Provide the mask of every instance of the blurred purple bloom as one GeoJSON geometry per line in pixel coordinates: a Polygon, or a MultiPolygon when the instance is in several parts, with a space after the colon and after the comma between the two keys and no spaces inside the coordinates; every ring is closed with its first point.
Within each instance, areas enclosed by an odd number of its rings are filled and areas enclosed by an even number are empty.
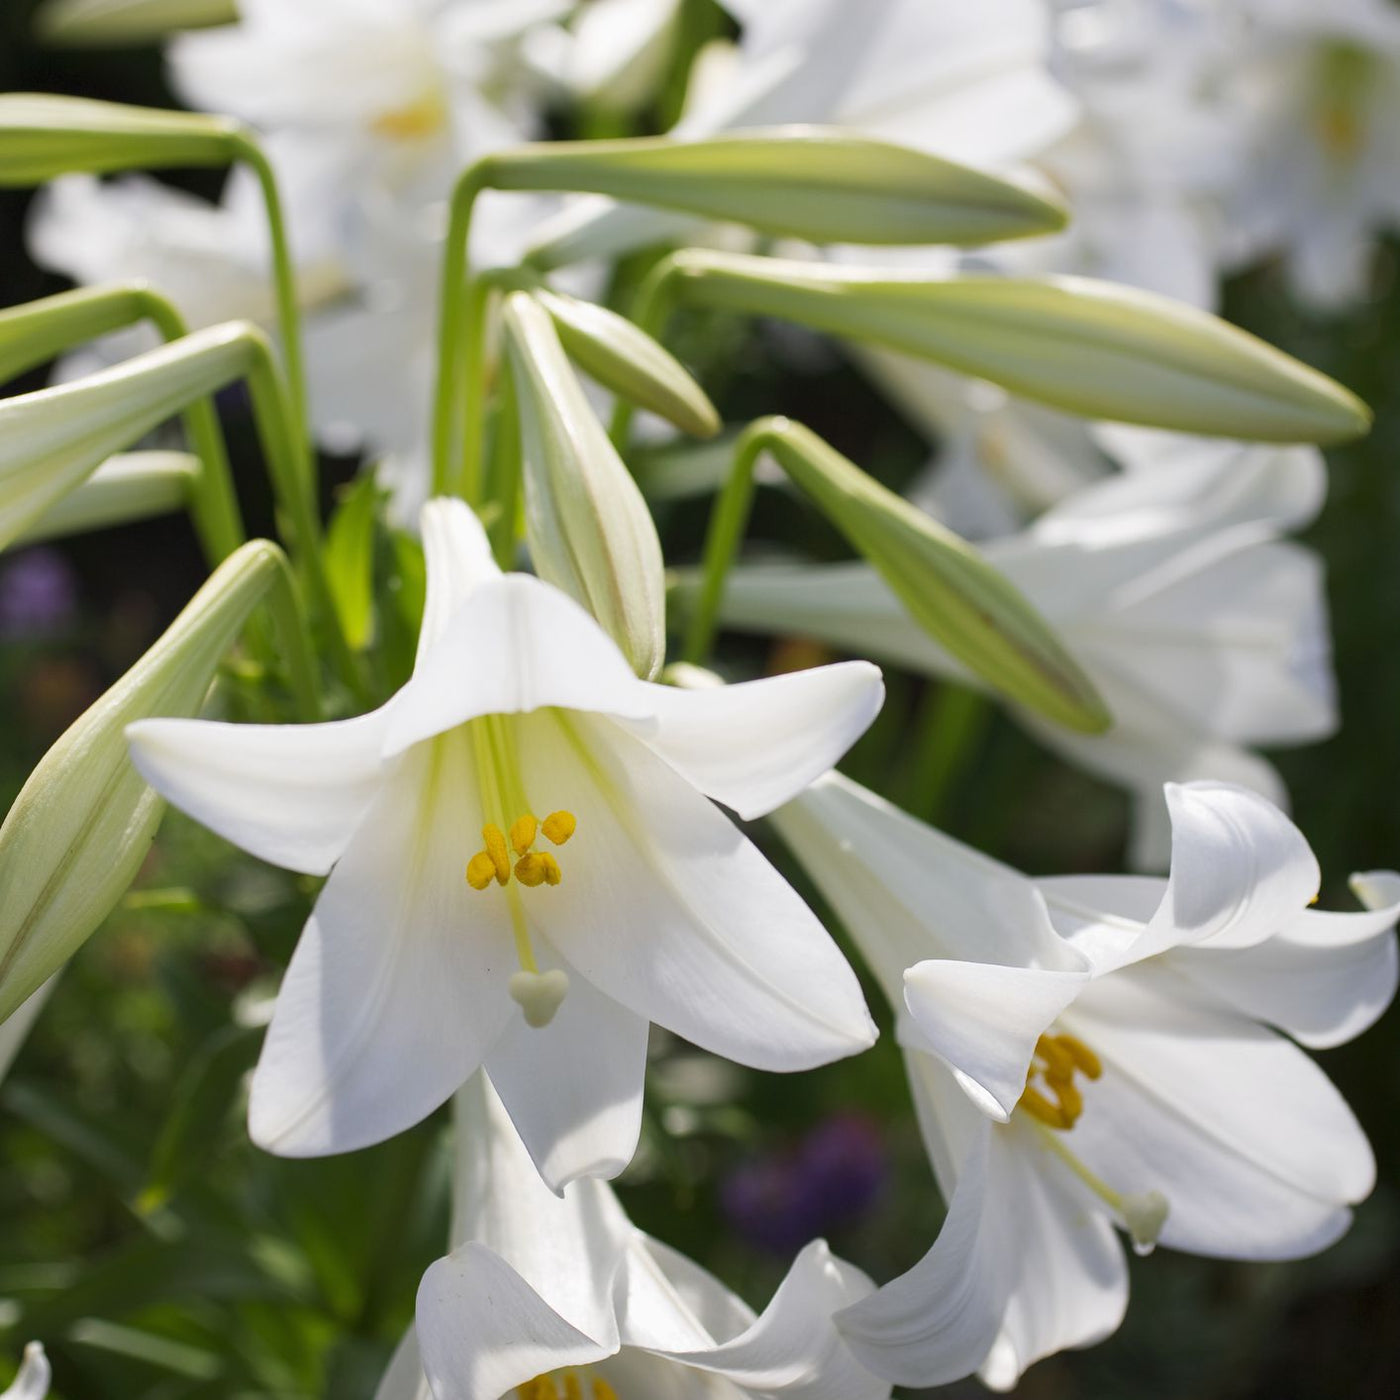
{"type": "Polygon", "coordinates": [[[826,1119],[793,1146],[769,1152],[736,1167],[726,1177],[721,1188],[721,1206],[733,1226],[753,1244],[779,1254],[789,1255],[813,1238],[855,1221],[869,1209],[887,1177],[887,1157],[879,1131],[872,1119],[856,1112],[844,1112],[826,1119]]]}
{"type": "Polygon", "coordinates": [[[0,635],[13,636],[42,635],[59,629],[71,619],[77,607],[77,583],[72,568],[59,552],[45,547],[36,547],[18,554],[0,569],[0,635]]]}

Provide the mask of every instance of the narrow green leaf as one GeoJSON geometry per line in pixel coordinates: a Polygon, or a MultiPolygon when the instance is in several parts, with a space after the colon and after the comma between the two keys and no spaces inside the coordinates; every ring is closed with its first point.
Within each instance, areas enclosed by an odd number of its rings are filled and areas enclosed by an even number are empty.
{"type": "Polygon", "coordinates": [[[235,23],[239,17],[236,0],[49,0],[37,10],[34,22],[36,33],[50,44],[71,47],[105,47],[121,45],[145,45],[159,41],[172,31],[235,23]]]}
{"type": "Polygon", "coordinates": [[[374,628],[373,574],[377,505],[383,494],[372,473],[366,471],[345,491],[329,523],[324,550],[327,579],[347,640],[354,649],[362,650],[370,643],[374,628]]]}
{"type": "Polygon", "coordinates": [[[213,166],[231,163],[243,153],[243,128],[234,119],[182,111],[156,109],[53,94],[0,93],[0,187],[29,187],[71,172],[105,173],[134,167],[213,166]]]}
{"type": "Polygon", "coordinates": [[[1337,443],[1366,432],[1370,411],[1344,387],[1246,332],[1208,313],[1138,289],[1078,277],[1006,278],[979,276],[945,279],[688,249],[674,256],[666,283],[680,302],[787,319],[822,331],[927,358],[1071,413],[1209,435],[1268,441],[1337,443]]]}
{"type": "Polygon", "coordinates": [[[285,558],[274,543],[257,541],[244,545],[220,566],[151,649],[59,738],[29,777],[0,829],[0,1021],[4,1020],[72,955],[99,925],[132,881],[147,853],[164,806],[129,763],[124,734],[126,725],[146,716],[193,715],[201,705],[217,664],[261,598],[288,578],[285,558]]]}
{"type": "MultiPolygon", "coordinates": [[[[826,127],[794,126],[721,135],[689,143],[662,137],[611,141],[553,142],[493,153],[480,166],[482,183],[499,189],[581,191],[747,225],[774,235],[796,237],[818,242],[892,245],[975,244],[1054,231],[1065,225],[1064,209],[1014,184],[918,151],[826,127]]],[[[548,250],[536,250],[531,259],[549,265],[548,250]]]]}
{"type": "Polygon", "coordinates": [[[636,405],[659,415],[685,432],[701,438],[713,437],[721,429],[720,417],[704,391],[677,360],[654,339],[631,322],[608,309],[542,288],[533,293],[552,318],[564,349],[577,366],[603,386],[636,405]]]}

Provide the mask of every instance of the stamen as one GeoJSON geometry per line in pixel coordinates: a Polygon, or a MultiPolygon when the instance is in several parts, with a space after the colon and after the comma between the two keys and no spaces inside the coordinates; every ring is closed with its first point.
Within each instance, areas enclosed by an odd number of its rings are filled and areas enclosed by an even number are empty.
{"type": "Polygon", "coordinates": [[[466,878],[469,884],[478,891],[486,889],[497,874],[495,864],[488,852],[482,850],[472,857],[467,867],[466,878]]]}
{"type": "Polygon", "coordinates": [[[528,853],[536,838],[538,823],[535,817],[528,812],[516,819],[510,829],[510,842],[517,855],[523,857],[528,853]]]}
{"type": "Polygon", "coordinates": [[[1102,1065],[1097,1055],[1081,1040],[1069,1034],[1052,1035],[1047,1033],[1039,1036],[1025,1089],[1018,1105],[1044,1125],[1064,1131],[1071,1130],[1084,1110],[1084,1099],[1073,1081],[1076,1071],[1095,1081],[1102,1075],[1102,1065]],[[1043,1081],[1049,1097],[1033,1083],[1038,1074],[1043,1081]]]}
{"type": "Polygon", "coordinates": [[[543,822],[542,829],[545,836],[555,845],[564,845],[576,831],[577,821],[573,814],[565,810],[559,810],[550,814],[543,822]]]}
{"type": "Polygon", "coordinates": [[[1026,1110],[1033,1117],[1052,1128],[1066,1130],[1072,1126],[1063,1109],[1056,1103],[1052,1103],[1047,1099],[1033,1086],[1027,1085],[1016,1107],[1026,1110]]]}
{"type": "Polygon", "coordinates": [[[596,1376],[592,1381],[592,1390],[593,1400],[618,1400],[617,1394],[611,1385],[604,1379],[596,1376]]]}
{"type": "Polygon", "coordinates": [[[482,833],[486,851],[493,864],[495,878],[503,887],[510,879],[510,864],[505,835],[495,823],[487,823],[483,828],[482,833]]]}
{"type": "Polygon", "coordinates": [[[582,1387],[576,1372],[570,1371],[563,1376],[564,1394],[565,1400],[584,1400],[582,1387]]]}
{"type": "Polygon", "coordinates": [[[514,872],[517,879],[528,887],[537,887],[546,880],[544,861],[546,857],[537,853],[524,854],[517,862],[514,872]]]}

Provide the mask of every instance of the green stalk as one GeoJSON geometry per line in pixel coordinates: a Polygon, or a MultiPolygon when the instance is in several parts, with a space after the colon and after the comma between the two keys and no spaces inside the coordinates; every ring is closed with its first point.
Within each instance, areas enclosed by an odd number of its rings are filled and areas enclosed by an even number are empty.
{"type": "Polygon", "coordinates": [[[483,502],[483,470],[486,404],[489,387],[487,332],[490,306],[495,292],[489,282],[481,277],[468,278],[463,294],[463,322],[458,350],[459,358],[458,386],[462,397],[460,412],[461,429],[460,458],[455,480],[449,479],[449,490],[477,509],[483,502]]]}
{"type": "MultiPolygon", "coordinates": [[[[672,276],[676,265],[673,255],[668,255],[653,266],[638,290],[631,317],[632,323],[658,343],[662,344],[666,326],[675,305],[672,276]]],[[[615,401],[609,432],[610,439],[617,450],[625,459],[635,409],[631,402],[618,395],[615,401]]]]}
{"type": "Polygon", "coordinates": [[[976,758],[979,744],[992,715],[987,696],[966,686],[943,682],[931,688],[916,723],[917,735],[904,786],[907,801],[901,803],[911,814],[938,826],[944,823],[950,798],[959,780],[976,758]]]}
{"type": "Polygon", "coordinates": [[[712,510],[703,553],[701,590],[684,638],[683,660],[696,665],[704,665],[712,648],[726,581],[748,524],[754,493],[755,465],[773,436],[787,426],[787,419],[771,417],[755,421],[737,438],[730,473],[712,510]]]}
{"type": "Polygon", "coordinates": [[[514,564],[522,473],[521,441],[516,390],[510,364],[507,358],[502,365],[500,394],[498,399],[490,499],[500,512],[489,531],[496,563],[508,572],[514,564]]]}

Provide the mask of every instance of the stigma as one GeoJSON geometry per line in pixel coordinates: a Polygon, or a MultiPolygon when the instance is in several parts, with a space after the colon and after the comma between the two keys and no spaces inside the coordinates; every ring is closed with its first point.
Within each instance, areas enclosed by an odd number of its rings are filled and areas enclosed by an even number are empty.
{"type": "Polygon", "coordinates": [[[1075,1036],[1042,1034],[1038,1039],[1024,1092],[1017,1105],[1046,1126],[1066,1131],[1071,1130],[1084,1110],[1083,1097],[1074,1081],[1077,1072],[1090,1080],[1100,1079],[1103,1067],[1097,1055],[1075,1036]],[[1037,1077],[1042,1081],[1044,1092],[1036,1083],[1037,1077]]]}
{"type": "Polygon", "coordinates": [[[516,818],[507,832],[491,821],[482,828],[483,849],[473,856],[467,866],[466,879],[473,889],[480,891],[487,889],[493,881],[502,886],[508,885],[512,876],[525,887],[556,886],[562,882],[562,869],[552,852],[534,850],[536,842],[541,833],[552,845],[561,846],[572,837],[577,826],[576,818],[569,812],[561,810],[552,813],[540,822],[528,811],[516,818]]]}
{"type": "Polygon", "coordinates": [[[576,1371],[568,1370],[537,1377],[517,1387],[515,1393],[517,1400],[618,1400],[616,1392],[606,1380],[595,1376],[590,1378],[589,1389],[585,1391],[583,1383],[576,1371]]]}

